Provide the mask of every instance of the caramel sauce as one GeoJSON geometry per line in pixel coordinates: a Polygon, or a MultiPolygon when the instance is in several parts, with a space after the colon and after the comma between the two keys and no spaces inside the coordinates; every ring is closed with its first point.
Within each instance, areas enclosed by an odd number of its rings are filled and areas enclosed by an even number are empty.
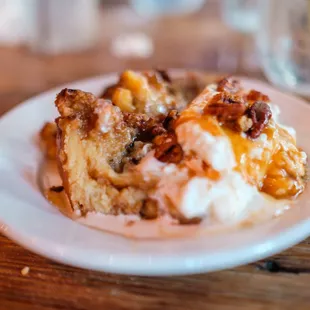
{"type": "MultiPolygon", "coordinates": [[[[296,146],[295,139],[284,129],[271,120],[268,126],[264,129],[259,138],[253,140],[241,133],[226,127],[218,121],[215,117],[208,115],[202,115],[203,107],[207,101],[196,100],[183,112],[175,124],[176,128],[186,122],[191,122],[200,126],[205,131],[214,136],[227,136],[231,143],[235,156],[236,162],[236,166],[235,170],[241,173],[246,181],[260,190],[278,199],[290,199],[295,198],[305,189],[305,183],[303,179],[305,173],[305,169],[300,150],[296,146]]],[[[210,168],[206,166],[205,173],[213,179],[219,178],[210,168]]],[[[203,95],[207,98],[208,91],[203,95]]]]}
{"type": "Polygon", "coordinates": [[[234,151],[235,156],[237,165],[236,170],[240,172],[247,181],[248,183],[253,185],[260,189],[261,189],[262,185],[266,172],[268,166],[272,157],[275,145],[275,139],[274,139],[276,135],[272,129],[268,128],[262,133],[266,135],[266,141],[262,142],[258,141],[254,141],[246,137],[244,137],[239,133],[226,128],[225,133],[229,138],[234,151]],[[253,156],[253,152],[256,150],[260,153],[257,157],[253,156]]]}

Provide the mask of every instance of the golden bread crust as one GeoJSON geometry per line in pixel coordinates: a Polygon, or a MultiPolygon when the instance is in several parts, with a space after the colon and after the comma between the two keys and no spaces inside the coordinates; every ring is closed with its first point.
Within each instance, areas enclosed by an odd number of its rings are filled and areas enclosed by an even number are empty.
{"type": "MultiPolygon", "coordinates": [[[[101,109],[102,102],[96,99],[91,95],[82,91],[64,90],[57,96],[56,105],[61,115],[56,121],[58,128],[58,133],[57,137],[58,145],[58,160],[60,169],[64,183],[64,187],[72,206],[73,210],[79,210],[83,213],[91,211],[96,211],[108,214],[114,214],[118,212],[117,209],[125,209],[123,199],[119,202],[120,196],[122,189],[118,189],[110,184],[109,180],[103,178],[105,175],[118,169],[123,156],[126,152],[126,147],[131,143],[134,130],[126,126],[122,119],[122,115],[120,111],[115,110],[114,113],[118,116],[120,121],[116,124],[106,133],[100,133],[97,129],[97,124],[100,119],[100,115],[95,112],[101,109]],[[116,206],[121,203],[122,207],[116,206]]],[[[135,202],[133,198],[128,205],[129,209],[135,211],[135,202]]],[[[113,105],[109,102],[104,102],[108,108],[113,105]]]]}

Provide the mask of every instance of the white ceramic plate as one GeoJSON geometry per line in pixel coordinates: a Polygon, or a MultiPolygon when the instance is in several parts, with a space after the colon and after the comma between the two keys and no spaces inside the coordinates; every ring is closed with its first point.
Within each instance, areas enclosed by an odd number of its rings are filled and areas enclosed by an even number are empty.
{"type": "MultiPolygon", "coordinates": [[[[91,269],[117,273],[141,275],[172,275],[205,272],[228,268],[258,260],[281,251],[297,243],[310,235],[310,193],[308,188],[296,206],[278,218],[247,229],[231,231],[211,232],[201,235],[191,235],[181,238],[168,238],[157,240],[135,239],[93,229],[82,225],[66,217],[48,203],[39,190],[37,176],[41,155],[34,142],[34,138],[45,121],[50,121],[57,115],[53,102],[56,94],[63,86],[28,100],[11,111],[1,118],[0,123],[1,140],[0,145],[0,230],[10,238],[31,251],[65,264],[91,269]]],[[[298,143],[306,152],[310,154],[310,106],[299,99],[280,92],[261,82],[242,78],[245,87],[257,89],[269,95],[272,101],[278,104],[282,111],[280,119],[286,124],[295,127],[297,131],[298,143]]],[[[115,80],[115,74],[66,85],[71,88],[77,88],[99,94],[105,86],[115,80]]]]}

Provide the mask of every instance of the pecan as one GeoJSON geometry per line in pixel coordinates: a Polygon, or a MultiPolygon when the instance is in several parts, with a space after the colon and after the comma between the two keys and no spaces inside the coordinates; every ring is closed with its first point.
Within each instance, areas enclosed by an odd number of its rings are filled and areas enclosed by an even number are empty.
{"type": "Polygon", "coordinates": [[[252,119],[253,124],[251,128],[247,133],[250,137],[254,139],[258,137],[262,132],[267,125],[272,115],[271,109],[267,103],[260,101],[256,101],[247,111],[248,116],[252,119]]]}
{"type": "Polygon", "coordinates": [[[251,101],[258,101],[269,102],[270,100],[268,96],[260,92],[255,90],[251,90],[246,96],[246,100],[251,101]]]}
{"type": "Polygon", "coordinates": [[[159,161],[171,163],[178,163],[182,160],[183,156],[183,151],[181,147],[177,142],[177,138],[174,132],[169,132],[156,137],[153,141],[155,146],[155,156],[159,161]]]}
{"type": "Polygon", "coordinates": [[[140,141],[151,141],[153,138],[166,132],[166,129],[165,129],[160,121],[156,121],[155,119],[151,118],[144,114],[132,113],[128,113],[124,112],[123,115],[124,116],[124,120],[127,124],[129,126],[133,128],[137,129],[137,135],[136,139],[140,141]]]}
{"type": "Polygon", "coordinates": [[[124,112],[123,115],[124,122],[130,127],[134,128],[136,131],[136,140],[141,141],[151,141],[153,137],[154,136],[150,133],[155,124],[155,121],[151,118],[144,114],[124,112]]]}
{"type": "Polygon", "coordinates": [[[231,104],[240,103],[245,104],[245,103],[244,99],[240,96],[226,92],[222,92],[214,95],[210,101],[210,103],[208,104],[219,103],[231,104]]]}
{"type": "Polygon", "coordinates": [[[168,114],[166,118],[164,119],[163,123],[163,127],[169,130],[170,129],[172,129],[174,121],[178,118],[179,114],[177,110],[171,110],[168,114]]]}
{"type": "Polygon", "coordinates": [[[223,92],[221,91],[226,91],[233,94],[236,93],[241,90],[240,82],[236,80],[233,80],[228,78],[224,78],[217,82],[217,91],[223,92]]]}
{"type": "Polygon", "coordinates": [[[245,109],[244,105],[239,104],[229,105],[222,103],[216,103],[206,107],[205,112],[212,115],[217,116],[220,121],[228,121],[235,120],[242,116],[245,111],[245,109]]]}
{"type": "Polygon", "coordinates": [[[123,118],[126,124],[130,127],[136,128],[141,130],[145,130],[150,119],[147,115],[143,114],[136,113],[124,112],[123,114],[123,118]]]}
{"type": "Polygon", "coordinates": [[[231,121],[236,120],[245,113],[246,107],[243,99],[239,96],[232,95],[225,92],[214,95],[210,103],[204,108],[204,113],[216,116],[220,121],[231,121]]]}

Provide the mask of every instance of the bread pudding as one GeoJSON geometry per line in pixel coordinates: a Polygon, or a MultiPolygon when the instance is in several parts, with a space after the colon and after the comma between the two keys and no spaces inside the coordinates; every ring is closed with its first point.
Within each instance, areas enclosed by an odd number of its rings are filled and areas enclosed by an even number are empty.
{"type": "Polygon", "coordinates": [[[66,195],[74,212],[82,216],[92,212],[110,215],[136,215],[143,219],[152,219],[168,216],[180,224],[197,223],[203,220],[220,222],[239,221],[258,211],[251,206],[265,203],[268,199],[279,200],[293,200],[304,191],[306,183],[306,154],[297,147],[295,133],[279,123],[277,119],[278,112],[267,95],[255,90],[245,90],[236,79],[224,78],[207,85],[202,78],[187,78],[186,82],[176,83],[163,69],[144,72],[126,71],[120,75],[119,81],[109,87],[98,97],[82,90],[64,89],[57,95],[55,103],[60,115],[54,122],[46,125],[41,132],[42,144],[47,157],[56,159],[66,195]]]}

